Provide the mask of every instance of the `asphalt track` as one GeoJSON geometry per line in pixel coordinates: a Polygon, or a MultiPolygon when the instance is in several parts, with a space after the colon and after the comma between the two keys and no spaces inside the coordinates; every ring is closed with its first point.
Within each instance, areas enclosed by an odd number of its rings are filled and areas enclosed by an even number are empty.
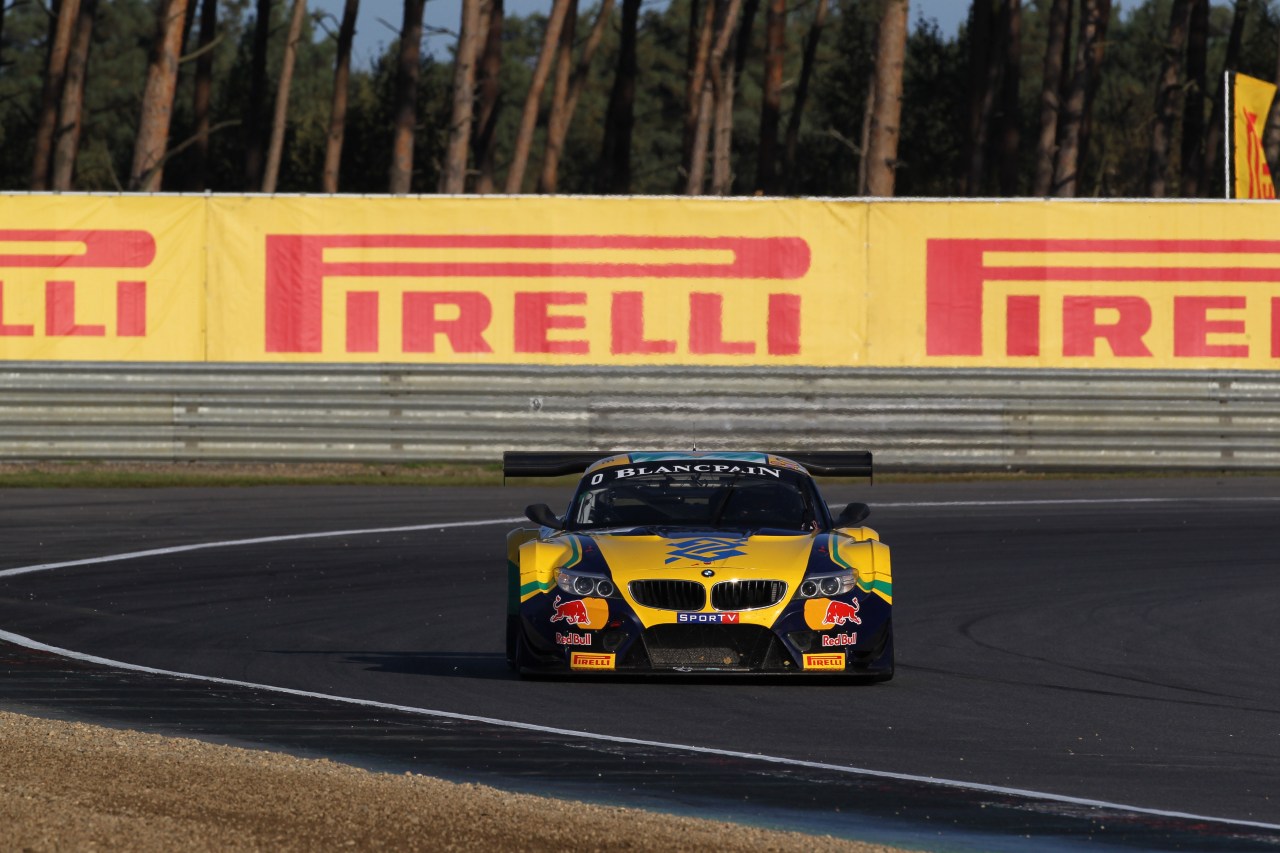
{"type": "Polygon", "coordinates": [[[831,504],[857,497],[872,503],[872,523],[894,550],[898,677],[886,684],[865,686],[715,680],[517,681],[501,657],[505,569],[502,522],[536,499],[563,505],[565,489],[300,488],[121,490],[5,490],[0,498],[0,706],[318,754],[390,769],[412,769],[517,788],[755,821],[940,849],[1280,849],[1280,478],[1179,478],[842,486],[827,488],[831,504]],[[205,682],[121,669],[24,648],[38,644],[137,666],[228,680],[205,682]],[[163,552],[107,562],[97,557],[150,551],[163,552]],[[274,694],[245,684],[300,691],[274,694]]]}

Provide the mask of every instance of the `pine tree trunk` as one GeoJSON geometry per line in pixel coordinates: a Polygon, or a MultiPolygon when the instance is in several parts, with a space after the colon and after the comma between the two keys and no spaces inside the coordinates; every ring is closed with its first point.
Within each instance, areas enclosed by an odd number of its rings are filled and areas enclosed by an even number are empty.
{"type": "Polygon", "coordinates": [[[438,185],[440,192],[450,194],[465,193],[470,139],[474,112],[476,68],[481,32],[481,0],[463,0],[460,32],[455,52],[452,109],[444,162],[438,185]]]}
{"type": "Polygon", "coordinates": [[[1105,31],[1110,14],[1111,0],[1083,0],[1074,72],[1061,123],[1061,140],[1055,161],[1054,194],[1060,197],[1075,197],[1078,191],[1080,166],[1084,156],[1088,133],[1087,126],[1095,80],[1103,58],[1105,31]]]}
{"type": "Polygon", "coordinates": [[[66,69],[66,73],[58,120],[58,127],[54,152],[51,187],[55,191],[71,191],[79,143],[83,130],[83,108],[85,83],[97,0],[82,0],[75,25],[66,69]]]}
{"type": "Polygon", "coordinates": [[[417,97],[424,0],[405,0],[398,55],[395,102],[396,106],[391,163],[389,170],[389,193],[401,195],[408,194],[412,185],[417,97]]]}
{"type": "MultiPolygon", "coordinates": [[[[864,106],[859,139],[859,166],[857,178],[857,195],[865,197],[868,193],[867,180],[872,119],[875,111],[876,78],[873,72],[868,79],[868,87],[864,100],[864,106]]],[[[877,50],[874,55],[879,55],[877,50]]]]}
{"type": "Polygon", "coordinates": [[[557,46],[550,108],[547,115],[547,128],[543,154],[542,167],[537,184],[537,192],[542,193],[554,193],[557,185],[559,159],[567,125],[565,125],[565,114],[569,93],[570,79],[573,69],[573,47],[575,42],[578,11],[578,0],[569,0],[569,6],[557,46]]]}
{"type": "Polygon", "coordinates": [[[1192,0],[1187,51],[1187,88],[1181,140],[1181,196],[1188,198],[1200,197],[1203,186],[1203,151],[1206,109],[1210,106],[1207,79],[1207,51],[1209,20],[1209,0],[1192,0]]]}
{"type": "Polygon", "coordinates": [[[712,195],[727,196],[732,192],[733,177],[731,157],[733,126],[733,113],[736,78],[732,64],[726,56],[718,76],[719,84],[714,91],[714,114],[712,130],[712,175],[710,191],[712,195]]]}
{"type": "Polygon", "coordinates": [[[875,70],[875,105],[872,113],[867,156],[867,189],[869,196],[892,197],[894,192],[903,90],[903,75],[909,15],[909,0],[890,0],[886,5],[880,25],[875,70]]]}
{"type": "MultiPolygon", "coordinates": [[[[1225,94],[1220,73],[1219,81],[1206,137],[1202,171],[1206,188],[1215,181],[1214,177],[1218,168],[1223,142],[1223,119],[1225,94]]],[[[1224,61],[1223,72],[1237,70],[1244,25],[1250,9],[1250,0],[1236,0],[1234,12],[1224,61]]]]}
{"type": "Polygon", "coordinates": [[[993,5],[1002,0],[974,0],[970,17],[969,130],[966,142],[966,192],[970,197],[983,194],[986,169],[986,158],[989,134],[1004,63],[1001,51],[1001,37],[996,31],[997,16],[993,15],[993,5]]]}
{"type": "Polygon", "coordinates": [[[783,73],[786,51],[785,37],[787,18],[786,0],[770,0],[766,17],[766,40],[760,130],[756,182],[756,189],[767,195],[778,194],[777,139],[780,122],[783,73]]]}
{"type": "Polygon", "coordinates": [[[525,102],[504,190],[509,194],[519,193],[522,187],[536,126],[541,96],[555,60],[561,32],[572,0],[554,0],[542,47],[525,102]]]}
{"type": "Polygon", "coordinates": [[[799,79],[793,105],[789,116],[785,139],[783,176],[788,192],[794,192],[796,181],[795,171],[800,131],[814,68],[816,53],[826,21],[829,5],[828,0],[817,0],[814,16],[807,33],[799,79]]]}
{"type": "Polygon", "coordinates": [[[186,0],[166,0],[161,6],[158,32],[154,43],[142,100],[142,110],[135,142],[129,185],[129,190],[153,192],[161,189],[163,171],[177,78],[180,45],[185,17],[186,0]]]}
{"type": "MultiPolygon", "coordinates": [[[[1280,97],[1273,100],[1264,133],[1263,142],[1265,154],[1274,183],[1280,186],[1280,177],[1277,173],[1280,165],[1280,97]]],[[[1277,68],[1273,82],[1280,81],[1280,51],[1278,51],[1277,68]]],[[[1280,191],[1276,194],[1280,198],[1280,191]]]]}
{"type": "Polygon", "coordinates": [[[1021,0],[1004,0],[1001,16],[1002,52],[1004,66],[1001,76],[998,147],[999,155],[998,175],[1001,195],[1011,197],[1018,194],[1018,179],[1021,172],[1020,152],[1021,140],[1020,84],[1021,70],[1021,0]]]}
{"type": "Polygon", "coordinates": [[[193,112],[195,125],[194,158],[190,187],[196,190],[205,190],[208,182],[207,175],[210,144],[210,114],[212,90],[213,56],[212,44],[216,35],[217,19],[217,0],[203,0],[200,13],[199,57],[197,62],[193,94],[193,112]]]}
{"type": "Polygon", "coordinates": [[[614,5],[614,0],[602,0],[596,19],[581,52],[578,63],[571,78],[566,107],[566,123],[563,129],[566,133],[575,113],[578,101],[590,77],[590,72],[594,57],[602,41],[606,26],[611,22],[614,5]]]}
{"type": "Polygon", "coordinates": [[[1171,10],[1168,31],[1156,85],[1155,113],[1148,159],[1148,192],[1151,197],[1162,198],[1167,195],[1168,185],[1169,158],[1181,94],[1181,69],[1184,58],[1189,23],[1190,5],[1189,0],[1174,0],[1171,10]]]}
{"type": "Polygon", "coordinates": [[[634,115],[637,69],[636,49],[639,11],[641,0],[623,0],[618,66],[607,109],[597,188],[606,193],[625,194],[630,192],[630,154],[634,115]]]}
{"type": "Polygon", "coordinates": [[[684,128],[682,136],[682,148],[683,188],[687,190],[700,118],[711,46],[714,35],[717,10],[723,0],[703,0],[705,4],[700,25],[697,29],[697,38],[693,39],[693,24],[692,15],[697,3],[691,5],[690,55],[687,65],[684,128]]]}
{"type": "MultiPolygon", "coordinates": [[[[1086,93],[1085,108],[1082,119],[1079,146],[1080,163],[1084,163],[1088,156],[1094,117],[1093,106],[1096,101],[1096,95],[1101,83],[1101,72],[1113,0],[1106,0],[1104,13],[1099,18],[1099,27],[1093,50],[1090,55],[1093,64],[1089,76],[1088,87],[1086,93]]],[[[1079,184],[1076,191],[1079,193],[1079,184]]]]}
{"type": "Polygon", "coordinates": [[[245,174],[245,190],[256,191],[261,186],[265,149],[263,134],[267,83],[267,61],[273,0],[257,0],[255,25],[250,67],[250,96],[244,124],[245,174]]]}
{"type": "Polygon", "coordinates": [[[345,134],[345,122],[347,113],[351,55],[359,4],[359,0],[345,0],[343,15],[340,25],[336,56],[330,120],[326,143],[326,151],[322,177],[322,191],[328,193],[337,193],[340,181],[341,159],[345,134]]]}
{"type": "Polygon", "coordinates": [[[732,98],[731,82],[725,82],[730,70],[725,67],[725,57],[735,30],[743,0],[727,0],[707,59],[708,77],[704,83],[695,128],[694,145],[685,189],[687,195],[702,195],[705,180],[708,145],[715,122],[716,105],[722,103],[719,99],[727,90],[728,98],[732,98]]]}
{"type": "Polygon", "coordinates": [[[480,65],[479,104],[476,131],[473,137],[473,155],[478,173],[474,191],[482,195],[495,192],[496,150],[496,129],[501,99],[502,36],[504,19],[504,0],[488,0],[485,13],[485,46],[480,65]]]}
{"type": "Polygon", "coordinates": [[[34,154],[30,188],[35,192],[49,189],[50,170],[59,109],[63,90],[74,25],[78,17],[79,0],[61,0],[51,33],[51,39],[41,99],[41,106],[34,139],[34,154]]]}
{"type": "Polygon", "coordinates": [[[1032,190],[1032,195],[1044,197],[1050,194],[1052,188],[1054,164],[1056,155],[1065,48],[1070,22],[1071,0],[1052,0],[1050,11],[1040,103],[1040,117],[1036,159],[1036,170],[1032,190]]]}
{"type": "Polygon", "coordinates": [[[180,57],[184,57],[190,51],[191,37],[191,33],[193,29],[198,4],[197,0],[188,0],[187,7],[185,11],[182,36],[180,44],[180,57]]]}
{"type": "Polygon", "coordinates": [[[269,145],[262,187],[263,193],[274,193],[277,187],[287,122],[288,108],[294,67],[296,63],[297,44],[300,37],[302,20],[306,10],[306,0],[293,0],[287,39],[285,45],[282,68],[278,84],[269,145]]]}
{"type": "MultiPolygon", "coordinates": [[[[563,147],[576,110],[578,101],[589,77],[593,58],[603,38],[604,30],[612,15],[614,0],[603,0],[575,67],[567,83],[567,90],[562,103],[558,95],[553,100],[553,107],[548,124],[547,144],[544,153],[543,173],[540,182],[540,191],[552,193],[556,191],[558,176],[558,165],[563,154],[563,147]]],[[[559,86],[559,68],[557,68],[557,89],[559,86]]],[[[576,21],[576,7],[573,15],[576,21]]]]}

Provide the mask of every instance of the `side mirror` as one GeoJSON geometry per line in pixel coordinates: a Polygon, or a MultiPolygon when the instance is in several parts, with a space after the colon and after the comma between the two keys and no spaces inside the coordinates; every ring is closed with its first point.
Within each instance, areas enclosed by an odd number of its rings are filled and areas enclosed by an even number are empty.
{"type": "Polygon", "coordinates": [[[549,506],[543,503],[528,505],[525,510],[525,514],[527,518],[543,527],[547,527],[559,530],[563,528],[563,523],[554,513],[549,506]]]}
{"type": "Polygon", "coordinates": [[[870,509],[867,504],[859,502],[851,502],[841,511],[835,522],[835,528],[856,526],[870,515],[870,509]]]}

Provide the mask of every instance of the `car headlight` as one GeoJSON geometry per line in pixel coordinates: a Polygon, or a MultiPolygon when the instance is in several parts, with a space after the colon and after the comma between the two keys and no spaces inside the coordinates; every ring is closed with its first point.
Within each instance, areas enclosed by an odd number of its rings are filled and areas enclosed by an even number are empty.
{"type": "Polygon", "coordinates": [[[856,583],[852,572],[847,571],[842,572],[808,576],[801,583],[798,592],[798,598],[831,597],[841,595],[849,592],[855,587],[856,583]]]}
{"type": "Polygon", "coordinates": [[[557,573],[557,585],[561,590],[580,597],[595,596],[604,598],[617,597],[617,589],[615,584],[608,578],[601,575],[578,572],[572,570],[560,569],[557,573]]]}

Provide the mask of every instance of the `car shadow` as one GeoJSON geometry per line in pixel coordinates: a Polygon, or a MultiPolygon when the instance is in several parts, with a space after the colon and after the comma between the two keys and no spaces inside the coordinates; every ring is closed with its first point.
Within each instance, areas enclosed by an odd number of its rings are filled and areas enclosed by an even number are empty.
{"type": "MultiPolygon", "coordinates": [[[[322,649],[318,650],[269,650],[270,654],[341,658],[345,662],[362,665],[367,672],[403,675],[514,681],[522,679],[509,668],[504,654],[483,652],[409,652],[322,649]]],[[[555,672],[525,674],[522,680],[584,684],[590,683],[707,686],[751,685],[756,686],[844,686],[874,683],[868,676],[838,675],[751,673],[642,673],[624,672],[577,673],[555,672]]]]}
{"type": "Polygon", "coordinates": [[[362,665],[366,671],[377,673],[497,680],[513,680],[518,677],[509,669],[504,654],[479,652],[413,652],[329,649],[311,650],[267,650],[269,654],[336,658],[354,664],[362,665]]]}

